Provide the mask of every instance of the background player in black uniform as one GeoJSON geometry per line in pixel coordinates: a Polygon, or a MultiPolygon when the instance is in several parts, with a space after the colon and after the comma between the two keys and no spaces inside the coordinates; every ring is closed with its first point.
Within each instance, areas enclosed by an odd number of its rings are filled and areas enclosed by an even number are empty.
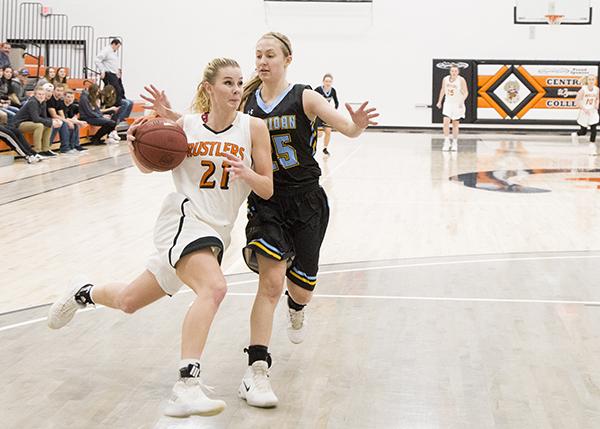
{"type": "MultiPolygon", "coordinates": [[[[339,105],[336,90],[332,86],[333,76],[328,73],[323,76],[323,85],[316,88],[315,90],[324,97],[326,98],[329,103],[333,100],[334,102],[335,109],[338,109],[339,105]]],[[[318,117],[317,117],[315,122],[318,132],[318,137],[320,138],[324,135],[324,146],[323,153],[326,155],[330,155],[328,148],[331,136],[331,126],[318,117]]]]}
{"type": "Polygon", "coordinates": [[[306,334],[306,318],[305,305],[311,300],[316,281],[320,248],[328,222],[329,212],[327,197],[319,184],[320,168],[313,156],[316,149],[316,132],[313,121],[318,116],[348,137],[358,137],[367,126],[377,124],[372,120],[378,115],[373,108],[366,109],[367,101],[356,111],[346,104],[351,120],[336,111],[326,100],[307,85],[289,84],[286,79],[286,70],[292,60],[291,44],[287,37],[279,33],[268,33],[259,39],[255,53],[257,75],[245,86],[242,101],[245,113],[264,119],[270,132],[273,168],[274,195],[267,201],[251,193],[248,199],[247,245],[244,250],[244,257],[249,267],[259,273],[259,284],[250,319],[251,329],[250,346],[245,350],[249,355],[249,364],[238,393],[251,405],[261,407],[277,406],[277,398],[271,389],[267,374],[271,361],[268,350],[272,329],[274,311],[282,294],[284,281],[287,276],[288,336],[293,343],[300,343],[306,334]]]}

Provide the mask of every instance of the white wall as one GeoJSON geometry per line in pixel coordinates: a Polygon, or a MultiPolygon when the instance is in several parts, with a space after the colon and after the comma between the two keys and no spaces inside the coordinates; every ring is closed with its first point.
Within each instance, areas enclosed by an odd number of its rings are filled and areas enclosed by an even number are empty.
{"type": "Polygon", "coordinates": [[[563,26],[555,33],[547,26],[535,26],[535,38],[530,40],[530,26],[513,25],[514,0],[374,0],[372,4],[292,3],[266,3],[262,0],[193,0],[168,2],[163,0],[129,1],[117,0],[90,1],[52,0],[52,12],[69,14],[69,25],[92,25],[96,36],[120,35],[124,40],[124,81],[128,98],[138,99],[144,85],[152,83],[166,90],[176,108],[182,110],[188,107],[205,65],[212,58],[222,56],[234,58],[240,63],[247,79],[254,69],[253,48],[260,35],[272,30],[284,33],[291,39],[295,57],[288,71],[288,81],[319,85],[324,72],[332,72],[341,103],[369,100],[381,113],[379,124],[389,126],[427,126],[431,124],[431,110],[415,108],[415,104],[431,102],[431,70],[433,58],[585,60],[599,59],[596,47],[600,39],[600,0],[591,0],[595,15],[593,26],[563,26]]]}

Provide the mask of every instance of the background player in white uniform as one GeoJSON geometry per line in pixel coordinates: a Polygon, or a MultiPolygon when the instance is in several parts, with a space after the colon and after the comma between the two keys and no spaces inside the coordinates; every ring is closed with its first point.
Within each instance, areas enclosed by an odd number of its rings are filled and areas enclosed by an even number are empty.
{"type": "Polygon", "coordinates": [[[586,134],[589,125],[591,133],[589,147],[589,155],[593,156],[597,155],[596,144],[596,131],[597,125],[600,121],[598,110],[599,106],[599,89],[596,85],[597,77],[591,74],[581,79],[582,88],[578,92],[575,102],[580,109],[577,121],[581,128],[576,133],[572,133],[572,141],[574,145],[578,145],[578,136],[582,136],[586,134]]]}
{"type": "MultiPolygon", "coordinates": [[[[235,61],[227,59],[215,59],[206,68],[191,110],[196,114],[184,116],[172,112],[166,95],[152,86],[148,90],[153,97],[143,96],[161,116],[172,117],[186,131],[189,148],[187,158],[171,173],[177,190],[166,197],[156,223],[154,238],[157,251],[145,263],[147,269],[129,285],[121,283],[93,286],[84,274],[77,276],[70,284],[65,295],[52,306],[47,323],[53,329],[60,328],[70,321],[78,309],[96,303],[131,313],[165,296],[174,294],[186,283],[197,295],[183,321],[180,378],[173,388],[173,396],[165,410],[166,416],[185,417],[194,414],[208,416],[220,413],[225,407],[224,401],[208,399],[203,392],[200,377],[200,359],[212,321],[227,290],[226,281],[220,268],[221,255],[230,243],[230,233],[240,207],[251,189],[257,194],[269,199],[273,192],[269,134],[263,121],[238,112],[243,89],[243,74],[235,61]]],[[[135,131],[148,119],[138,119],[128,131],[128,140],[134,162],[143,173],[151,173],[138,162],[131,142],[135,139],[135,131]]]]}
{"type": "Polygon", "coordinates": [[[450,142],[449,138],[450,128],[450,122],[452,121],[453,140],[452,145],[452,151],[458,150],[459,120],[464,118],[466,110],[464,102],[468,96],[468,91],[465,79],[459,75],[459,67],[456,65],[452,65],[448,76],[444,77],[437,107],[442,109],[442,99],[444,99],[443,114],[443,130],[445,138],[442,150],[446,151],[450,149],[450,142]]]}

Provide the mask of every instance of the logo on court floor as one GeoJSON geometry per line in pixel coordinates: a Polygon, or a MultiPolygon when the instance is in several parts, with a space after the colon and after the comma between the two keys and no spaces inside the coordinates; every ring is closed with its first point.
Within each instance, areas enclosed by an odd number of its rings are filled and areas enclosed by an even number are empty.
{"type": "MultiPolygon", "coordinates": [[[[448,178],[451,182],[471,188],[506,193],[544,193],[551,192],[551,190],[522,185],[518,183],[510,182],[514,178],[524,178],[527,176],[539,174],[555,174],[566,173],[570,174],[593,173],[600,173],[600,169],[543,169],[496,170],[488,171],[482,171],[459,174],[448,178]]],[[[600,181],[600,177],[567,177],[563,180],[591,183],[589,185],[577,187],[600,189],[600,185],[596,185],[600,181]]]]}

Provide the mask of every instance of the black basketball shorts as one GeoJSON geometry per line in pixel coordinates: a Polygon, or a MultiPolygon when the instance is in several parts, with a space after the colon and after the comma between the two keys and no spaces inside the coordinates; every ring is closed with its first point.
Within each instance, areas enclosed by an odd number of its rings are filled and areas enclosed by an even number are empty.
{"type": "Polygon", "coordinates": [[[243,256],[248,267],[255,272],[259,273],[256,257],[257,253],[271,259],[288,261],[287,278],[295,284],[309,291],[315,290],[320,250],[329,220],[329,209],[328,200],[324,190],[317,183],[311,189],[296,193],[292,191],[273,196],[268,200],[263,200],[252,192],[248,198],[248,223],[246,227],[247,244],[243,251],[243,256]]]}
{"type": "Polygon", "coordinates": [[[321,119],[322,118],[317,117],[315,120],[315,124],[314,128],[317,129],[321,129],[325,127],[330,128],[332,127],[321,119]]]}

